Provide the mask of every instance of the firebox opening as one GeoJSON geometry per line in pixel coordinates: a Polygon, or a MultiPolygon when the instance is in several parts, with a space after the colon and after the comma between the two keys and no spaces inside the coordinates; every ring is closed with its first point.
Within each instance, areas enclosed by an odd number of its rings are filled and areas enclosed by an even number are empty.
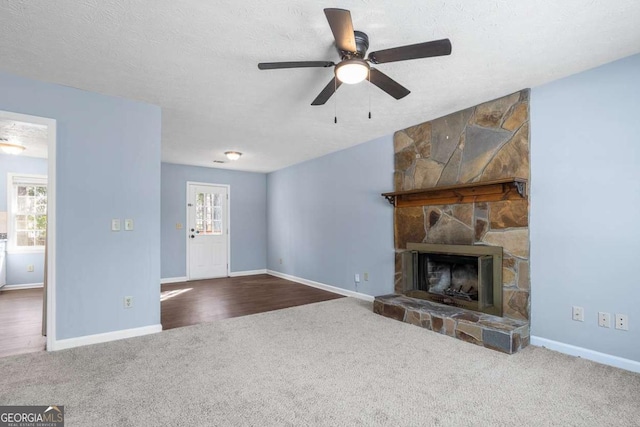
{"type": "Polygon", "coordinates": [[[453,245],[409,244],[407,249],[413,249],[403,253],[403,272],[404,294],[411,297],[425,299],[440,303],[492,314],[502,315],[502,248],[496,247],[453,245]]]}
{"type": "Polygon", "coordinates": [[[418,276],[424,279],[422,283],[418,283],[421,289],[433,294],[442,295],[463,299],[467,301],[478,301],[478,269],[476,257],[444,255],[430,254],[425,254],[425,256],[419,257],[419,261],[421,261],[420,270],[427,270],[418,276]]]}

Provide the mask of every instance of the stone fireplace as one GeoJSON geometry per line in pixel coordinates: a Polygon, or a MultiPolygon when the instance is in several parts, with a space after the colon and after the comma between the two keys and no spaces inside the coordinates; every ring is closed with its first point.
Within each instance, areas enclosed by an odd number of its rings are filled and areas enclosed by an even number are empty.
{"type": "Polygon", "coordinates": [[[377,313],[511,354],[527,345],[529,338],[529,237],[528,220],[529,196],[526,190],[529,177],[529,90],[522,91],[428,122],[396,132],[394,136],[395,167],[394,192],[383,194],[394,206],[394,234],[396,258],[395,294],[375,298],[374,309],[377,313]],[[487,248],[497,254],[480,254],[475,251],[487,248]],[[467,249],[452,253],[451,248],[461,246],[467,249]],[[488,277],[491,270],[491,286],[484,284],[488,277]]]}

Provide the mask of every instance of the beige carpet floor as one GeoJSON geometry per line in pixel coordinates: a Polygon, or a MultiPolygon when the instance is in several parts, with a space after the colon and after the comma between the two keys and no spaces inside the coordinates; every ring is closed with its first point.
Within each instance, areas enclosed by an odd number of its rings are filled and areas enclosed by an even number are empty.
{"type": "Polygon", "coordinates": [[[509,356],[373,314],[370,304],[349,298],[330,301],[167,331],[154,335],[51,353],[43,352],[0,359],[0,404],[65,405],[67,426],[192,426],[196,425],[245,426],[285,425],[368,426],[640,426],[640,375],[531,346],[516,355],[509,356]]]}

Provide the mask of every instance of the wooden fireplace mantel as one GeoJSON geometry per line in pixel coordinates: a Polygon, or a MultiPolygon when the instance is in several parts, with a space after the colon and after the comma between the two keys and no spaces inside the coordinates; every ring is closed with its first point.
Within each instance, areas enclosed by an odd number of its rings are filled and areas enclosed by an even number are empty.
{"type": "Polygon", "coordinates": [[[409,207],[431,205],[458,204],[463,203],[484,202],[508,200],[527,198],[527,179],[514,177],[490,181],[478,182],[406,191],[381,193],[394,207],[409,207]]]}

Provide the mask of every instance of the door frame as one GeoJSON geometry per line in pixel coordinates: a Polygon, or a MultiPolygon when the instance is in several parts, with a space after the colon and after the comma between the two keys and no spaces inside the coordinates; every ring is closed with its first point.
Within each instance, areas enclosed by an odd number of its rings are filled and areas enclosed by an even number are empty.
{"type": "Polygon", "coordinates": [[[230,185],[200,182],[194,181],[186,181],[186,197],[185,210],[186,216],[185,227],[186,261],[186,277],[187,281],[190,280],[190,256],[189,233],[189,186],[192,185],[211,186],[220,187],[225,187],[227,191],[227,202],[226,206],[227,224],[227,231],[226,235],[227,247],[227,262],[226,275],[228,278],[230,274],[231,256],[231,247],[230,243],[231,239],[231,211],[230,207],[231,203],[230,185]]]}
{"type": "Polygon", "coordinates": [[[56,309],[57,305],[56,278],[56,186],[56,153],[57,131],[57,122],[55,119],[0,110],[0,118],[38,124],[47,126],[47,169],[47,257],[47,284],[46,351],[54,351],[56,344],[56,309]]]}

